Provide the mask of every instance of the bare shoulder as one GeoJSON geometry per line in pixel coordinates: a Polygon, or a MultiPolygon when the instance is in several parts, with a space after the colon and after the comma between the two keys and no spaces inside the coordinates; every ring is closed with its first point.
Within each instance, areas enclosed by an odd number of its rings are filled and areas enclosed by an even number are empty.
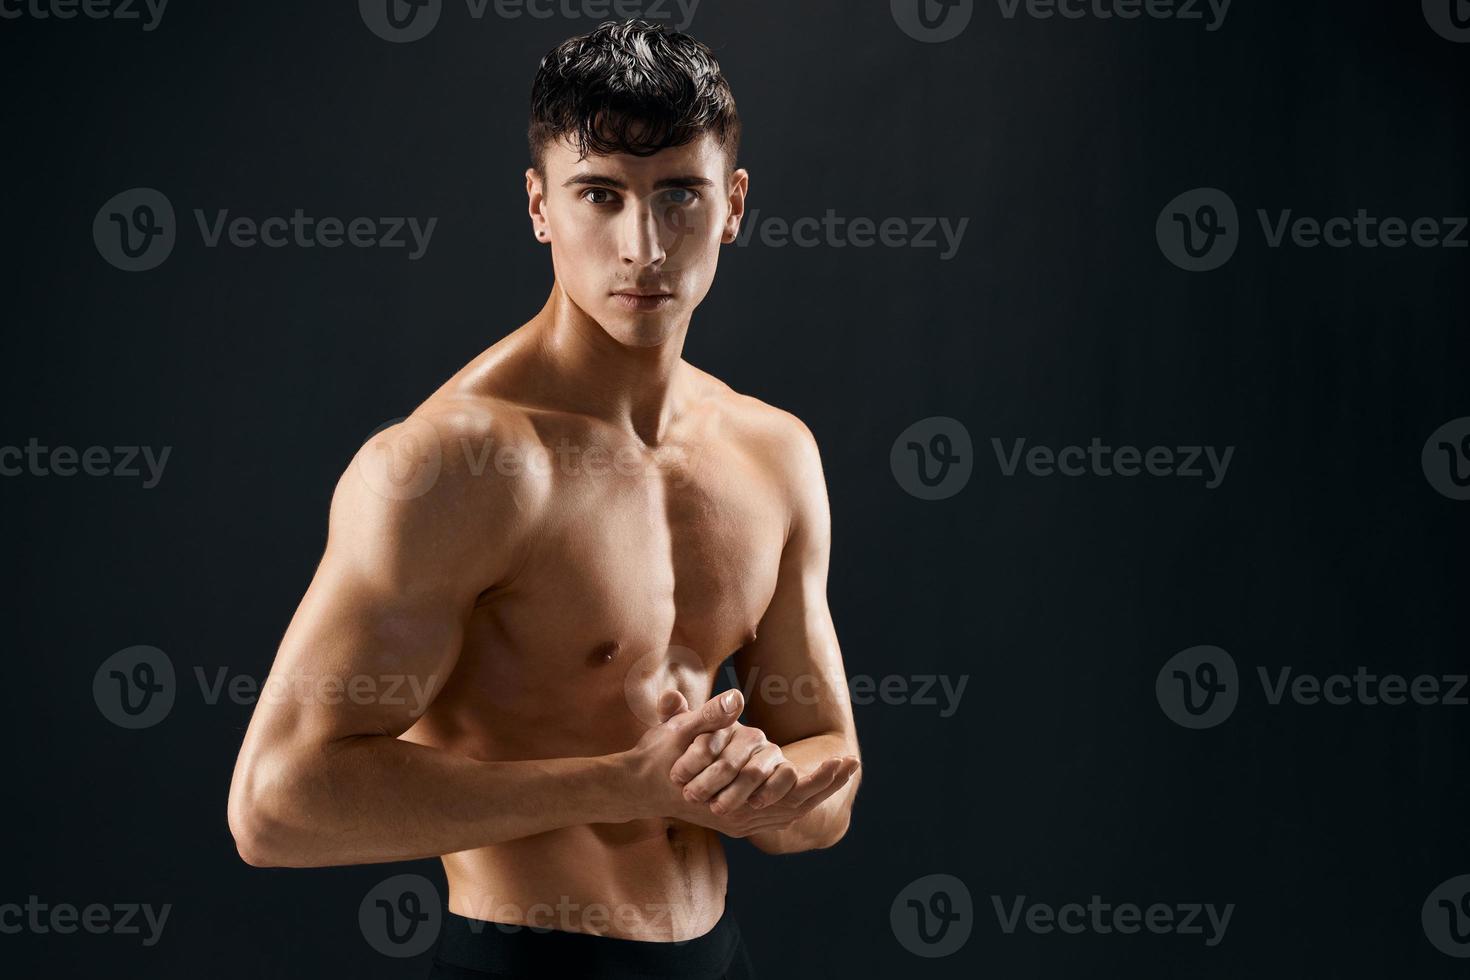
{"type": "Polygon", "coordinates": [[[782,485],[795,493],[824,488],[819,446],[809,427],[796,415],[753,396],[736,391],[723,381],[695,368],[704,396],[714,408],[719,419],[721,436],[735,441],[782,485]]]}
{"type": "Polygon", "coordinates": [[[357,452],[339,481],[333,498],[329,544],[357,553],[361,561],[401,565],[404,577],[421,572],[426,565],[471,572],[488,587],[502,580],[517,563],[517,550],[526,539],[547,493],[533,470],[514,462],[523,456],[535,435],[522,410],[512,403],[446,386],[400,421],[374,434],[357,452]],[[492,540],[503,547],[486,547],[492,540]]]}

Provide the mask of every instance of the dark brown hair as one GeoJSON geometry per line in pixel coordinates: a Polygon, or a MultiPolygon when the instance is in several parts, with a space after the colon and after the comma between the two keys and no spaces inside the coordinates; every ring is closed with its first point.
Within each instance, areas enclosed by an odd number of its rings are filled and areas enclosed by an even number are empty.
{"type": "Polygon", "coordinates": [[[733,95],[710,49],[688,35],[637,19],[603,22],[590,33],[566,40],[543,57],[532,88],[528,137],[532,166],[543,176],[546,145],[567,136],[581,155],[623,153],[647,157],[667,147],[688,144],[707,132],[714,135],[726,153],[727,174],[735,168],[741,129],[733,95]]]}

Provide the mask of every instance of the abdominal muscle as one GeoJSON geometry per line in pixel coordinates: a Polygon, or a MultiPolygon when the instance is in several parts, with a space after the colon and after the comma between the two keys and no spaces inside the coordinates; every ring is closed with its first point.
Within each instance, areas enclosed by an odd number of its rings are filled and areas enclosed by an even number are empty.
{"type": "Polygon", "coordinates": [[[675,942],[695,938],[711,930],[723,913],[728,871],[722,846],[715,832],[680,820],[660,818],[612,824],[595,824],[564,828],[483,848],[442,856],[449,885],[449,911],[473,919],[647,941],[675,942]]]}
{"type": "MultiPolygon", "coordinates": [[[[472,625],[455,672],[420,722],[402,737],[485,761],[598,756],[630,749],[657,720],[656,700],[664,690],[679,690],[692,706],[710,697],[719,660],[697,657],[690,648],[669,645],[686,639],[652,615],[642,614],[647,635],[600,626],[577,636],[554,630],[509,629],[487,609],[472,625]]],[[[655,942],[685,941],[709,933],[724,911],[728,868],[719,834],[707,828],[668,816],[620,822],[578,825],[442,856],[448,882],[450,912],[473,919],[655,942]]],[[[532,625],[560,622],[554,612],[534,607],[519,617],[532,625]]],[[[701,643],[712,649],[731,649],[728,638],[701,643]]]]}

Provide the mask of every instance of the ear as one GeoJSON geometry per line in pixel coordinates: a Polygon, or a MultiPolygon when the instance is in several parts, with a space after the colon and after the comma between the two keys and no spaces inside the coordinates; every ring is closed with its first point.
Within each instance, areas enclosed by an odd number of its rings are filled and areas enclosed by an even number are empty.
{"type": "Polygon", "coordinates": [[[738,236],[739,228],[745,212],[745,201],[748,190],[749,180],[748,171],[742,168],[734,171],[730,178],[730,189],[727,204],[729,209],[722,235],[721,241],[725,244],[733,243],[738,236]]]}
{"type": "Polygon", "coordinates": [[[538,241],[544,243],[550,243],[550,231],[545,212],[544,182],[540,174],[533,167],[526,170],[526,186],[528,197],[528,212],[532,221],[533,233],[538,241]]]}

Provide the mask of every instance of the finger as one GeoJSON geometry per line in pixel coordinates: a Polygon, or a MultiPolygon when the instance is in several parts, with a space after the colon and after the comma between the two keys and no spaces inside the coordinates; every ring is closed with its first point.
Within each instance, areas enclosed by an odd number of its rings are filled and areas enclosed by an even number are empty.
{"type": "Polygon", "coordinates": [[[768,742],[755,750],[743,768],[731,783],[717,794],[711,802],[711,810],[717,814],[728,813],[746,802],[752,793],[764,783],[784,760],[779,748],[768,742]]]}
{"type": "Polygon", "coordinates": [[[735,734],[719,756],[685,785],[684,797],[691,802],[706,802],[736,779],[756,750],[767,744],[763,733],[758,729],[741,727],[735,734]]]}
{"type": "Polygon", "coordinates": [[[783,761],[772,774],[750,797],[749,802],[751,806],[758,809],[782,799],[798,781],[799,775],[795,765],[787,761],[783,761]]]}
{"type": "Polygon", "coordinates": [[[676,761],[670,771],[670,777],[676,784],[683,785],[695,777],[707,767],[720,755],[732,736],[735,728],[734,724],[713,732],[699,735],[676,761]]]}
{"type": "Polygon", "coordinates": [[[830,782],[827,786],[811,796],[800,805],[799,810],[805,813],[813,809],[844,787],[849,781],[854,769],[844,767],[830,782]]]}
{"type": "Polygon", "coordinates": [[[656,710],[660,723],[666,722],[675,715],[688,710],[689,706],[687,701],[682,693],[676,690],[668,690],[661,694],[656,703],[656,710]]]}
{"type": "Polygon", "coordinates": [[[816,768],[804,776],[800,777],[794,786],[779,802],[788,805],[799,805],[830,784],[841,766],[840,759],[831,758],[824,761],[816,768]]]}
{"type": "Polygon", "coordinates": [[[697,735],[707,732],[711,732],[727,726],[737,720],[744,706],[744,698],[738,690],[732,689],[719,697],[708,700],[699,709],[690,711],[675,721],[686,740],[686,747],[697,735]]]}

